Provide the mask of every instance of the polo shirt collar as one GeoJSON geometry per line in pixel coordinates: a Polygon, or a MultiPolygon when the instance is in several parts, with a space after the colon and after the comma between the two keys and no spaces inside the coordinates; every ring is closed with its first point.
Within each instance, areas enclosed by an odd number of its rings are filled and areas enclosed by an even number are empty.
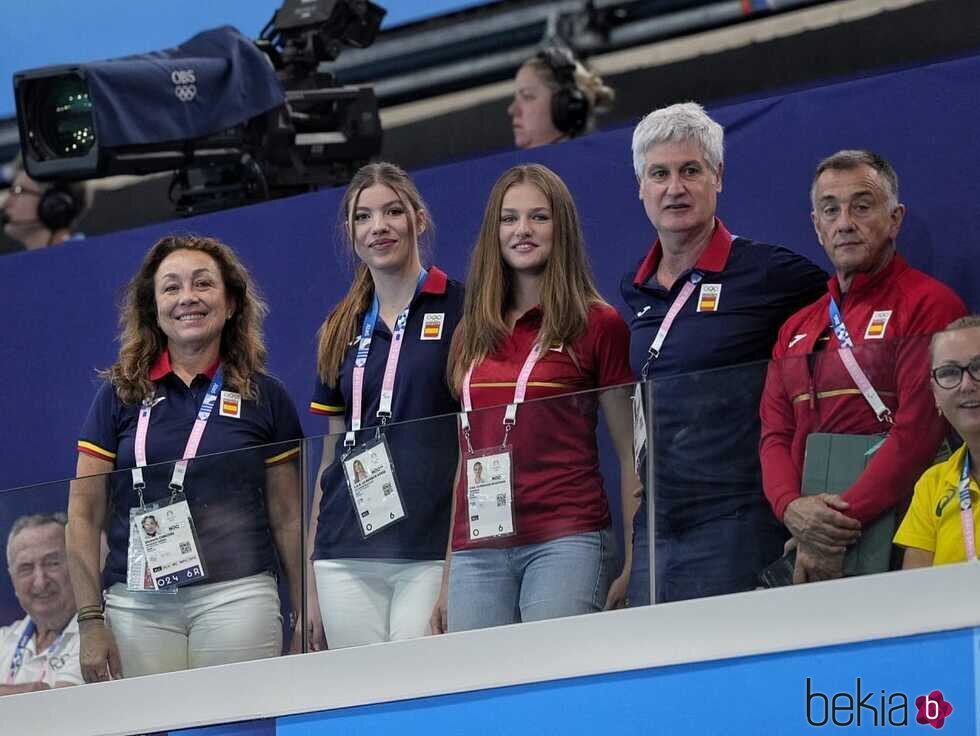
{"type": "MultiPolygon", "coordinates": [[[[967,446],[965,442],[942,464],[943,470],[942,481],[943,487],[959,488],[961,474],[964,455],[967,451],[967,446]]],[[[975,480],[971,477],[971,486],[975,484],[975,480]]]]}
{"type": "MultiPolygon", "coordinates": [[[[857,273],[853,278],[847,294],[853,296],[862,292],[875,290],[881,285],[899,276],[909,268],[908,263],[900,254],[896,252],[887,266],[881,271],[873,275],[865,273],[857,273]]],[[[835,273],[828,282],[828,290],[838,303],[842,298],[839,281],[835,273]]]]}
{"type": "Polygon", "coordinates": [[[447,275],[436,266],[430,266],[419,294],[425,294],[442,295],[446,293],[448,280],[447,275]]]}
{"type": "MultiPolygon", "coordinates": [[[[149,371],[149,380],[156,382],[173,372],[168,349],[164,349],[159,356],[149,371]]],[[[221,362],[219,357],[204,373],[209,380],[212,380],[217,372],[221,362]]]]}
{"type": "Polygon", "coordinates": [[[540,304],[529,309],[519,317],[515,324],[526,324],[535,328],[540,327],[543,316],[543,311],[540,304]]]}
{"type": "MultiPolygon", "coordinates": [[[[707,246],[696,263],[694,268],[699,271],[719,273],[723,271],[730,255],[733,237],[719,218],[714,217],[715,228],[707,246]]],[[[658,238],[637,270],[633,282],[635,286],[643,286],[655,272],[662,258],[663,251],[661,242],[658,238]]]]}

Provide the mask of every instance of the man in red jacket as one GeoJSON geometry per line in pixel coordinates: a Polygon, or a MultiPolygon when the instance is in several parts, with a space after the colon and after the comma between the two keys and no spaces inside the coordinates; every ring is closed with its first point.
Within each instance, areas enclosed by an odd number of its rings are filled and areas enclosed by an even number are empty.
{"type": "Polygon", "coordinates": [[[894,245],[907,208],[898,201],[898,178],[889,162],[869,151],[839,151],[818,164],[811,191],[812,218],[817,235],[836,271],[828,285],[828,294],[791,316],[780,329],[761,404],[762,432],[760,448],[764,490],[777,518],[781,519],[797,542],[794,583],[841,577],[845,549],[860,537],[861,529],[885,511],[904,503],[911,495],[915,481],[932,460],[943,437],[944,425],[934,408],[928,383],[928,347],[931,334],[968,312],[962,300],[944,284],[909,266],[894,245]],[[856,482],[842,494],[800,495],[806,438],[813,432],[857,435],[888,434],[856,482]]]}

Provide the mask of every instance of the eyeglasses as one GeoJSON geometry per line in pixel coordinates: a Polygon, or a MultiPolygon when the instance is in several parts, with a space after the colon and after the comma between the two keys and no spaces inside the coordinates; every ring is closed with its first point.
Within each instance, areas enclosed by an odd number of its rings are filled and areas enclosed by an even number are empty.
{"type": "Polygon", "coordinates": [[[980,355],[972,359],[969,364],[965,366],[953,363],[945,364],[936,368],[931,371],[931,375],[936,384],[942,388],[947,389],[953,389],[959,386],[963,378],[963,373],[969,373],[972,380],[980,383],[980,355]]]}
{"type": "Polygon", "coordinates": [[[31,195],[40,197],[43,193],[41,191],[29,188],[19,184],[10,187],[11,194],[19,196],[24,195],[31,195]]]}

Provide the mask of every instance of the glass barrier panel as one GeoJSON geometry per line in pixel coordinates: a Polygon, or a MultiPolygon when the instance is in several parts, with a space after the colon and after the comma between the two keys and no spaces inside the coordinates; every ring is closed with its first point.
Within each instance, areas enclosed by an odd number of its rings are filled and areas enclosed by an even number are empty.
{"type": "Polygon", "coordinates": [[[350,445],[343,433],[307,441],[309,458],[319,457],[307,502],[314,527],[310,533],[315,598],[309,600],[315,644],[336,648],[597,611],[605,608],[613,580],[619,593],[609,605],[624,603],[622,493],[624,483],[633,506],[640,486],[632,464],[631,385],[612,390],[583,392],[526,401],[511,414],[505,405],[477,409],[467,414],[465,425],[457,414],[362,429],[350,445]],[[620,458],[625,458],[626,480],[620,483],[620,458]],[[599,422],[599,414],[612,412],[613,422],[599,422]],[[317,616],[322,623],[325,642],[318,640],[317,616]],[[452,551],[448,570],[444,563],[449,539],[452,551]]]}
{"type": "MultiPolygon", "coordinates": [[[[19,517],[70,510],[68,553],[84,633],[95,632],[97,660],[86,664],[89,680],[109,670],[125,677],[298,652],[322,650],[708,596],[901,567],[903,550],[890,543],[902,523],[916,513],[920,523],[905,540],[917,550],[924,523],[939,545],[923,564],[956,561],[940,532],[960,522],[934,519],[937,508],[958,518],[959,502],[939,480],[959,474],[962,454],[938,470],[914,502],[913,486],[926,468],[949,453],[949,427],[935,410],[938,402],[955,424],[966,420],[930,385],[927,337],[859,345],[853,354],[893,420],[879,419],[835,350],[674,376],[654,376],[645,383],[483,407],[469,412],[365,428],[349,441],[340,418],[330,419],[325,436],[192,459],[180,478],[173,462],[144,467],[139,478],[126,470],[0,492],[0,531],[7,535],[19,517]]],[[[14,553],[0,602],[1,625],[15,626],[37,602],[58,598],[57,558],[17,559],[14,553]],[[35,581],[25,594],[13,578],[35,581]]],[[[6,628],[0,647],[0,672],[8,672],[22,630],[6,628]]]]}
{"type": "Polygon", "coordinates": [[[652,581],[650,589],[630,598],[633,605],[652,600],[659,603],[899,569],[904,549],[891,543],[905,516],[917,480],[929,466],[949,455],[949,428],[938,414],[929,375],[929,335],[860,344],[851,353],[872,390],[863,389],[836,348],[678,376],[655,376],[643,387],[648,451],[654,462],[642,464],[647,500],[638,516],[633,571],[652,581]],[[645,563],[653,572],[647,576],[640,570],[645,563]]]}
{"type": "MultiPolygon", "coordinates": [[[[296,440],[220,454],[203,455],[181,463],[168,462],[79,478],[0,494],[7,535],[19,517],[53,509],[68,513],[67,530],[57,534],[68,558],[64,578],[69,625],[48,648],[52,665],[76,667],[85,681],[138,676],[302,652],[304,583],[304,444],[296,440]],[[79,663],[80,636],[90,657],[79,663]]],[[[41,600],[59,586],[37,573],[33,585],[41,600]]],[[[107,458],[83,453],[79,468],[100,468],[111,463],[107,458]]],[[[16,598],[33,621],[45,613],[18,594],[16,598]]],[[[16,655],[18,642],[1,641],[0,656],[16,655]]],[[[25,614],[13,609],[6,613],[4,624],[25,614]]],[[[32,651],[34,641],[28,636],[21,651],[32,651]]]]}

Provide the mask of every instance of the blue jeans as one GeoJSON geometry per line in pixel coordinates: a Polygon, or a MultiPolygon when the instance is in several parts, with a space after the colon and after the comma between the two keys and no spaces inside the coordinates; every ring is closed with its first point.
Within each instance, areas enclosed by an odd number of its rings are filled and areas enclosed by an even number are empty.
{"type": "MultiPolygon", "coordinates": [[[[655,550],[656,572],[656,603],[662,603],[752,590],[760,585],[758,575],[766,566],[781,556],[788,533],[776,519],[765,501],[742,507],[730,513],[681,528],[673,527],[665,520],[657,518],[655,550]]],[[[634,519],[633,561],[627,598],[631,606],[649,605],[650,601],[649,556],[649,537],[646,519],[640,519],[640,514],[646,514],[645,504],[634,519]]]]}
{"type": "Polygon", "coordinates": [[[474,549],[454,552],[451,558],[448,595],[448,626],[450,631],[461,631],[596,612],[603,609],[610,582],[610,563],[614,548],[609,528],[599,531],[576,534],[541,543],[498,549],[474,549]]]}

